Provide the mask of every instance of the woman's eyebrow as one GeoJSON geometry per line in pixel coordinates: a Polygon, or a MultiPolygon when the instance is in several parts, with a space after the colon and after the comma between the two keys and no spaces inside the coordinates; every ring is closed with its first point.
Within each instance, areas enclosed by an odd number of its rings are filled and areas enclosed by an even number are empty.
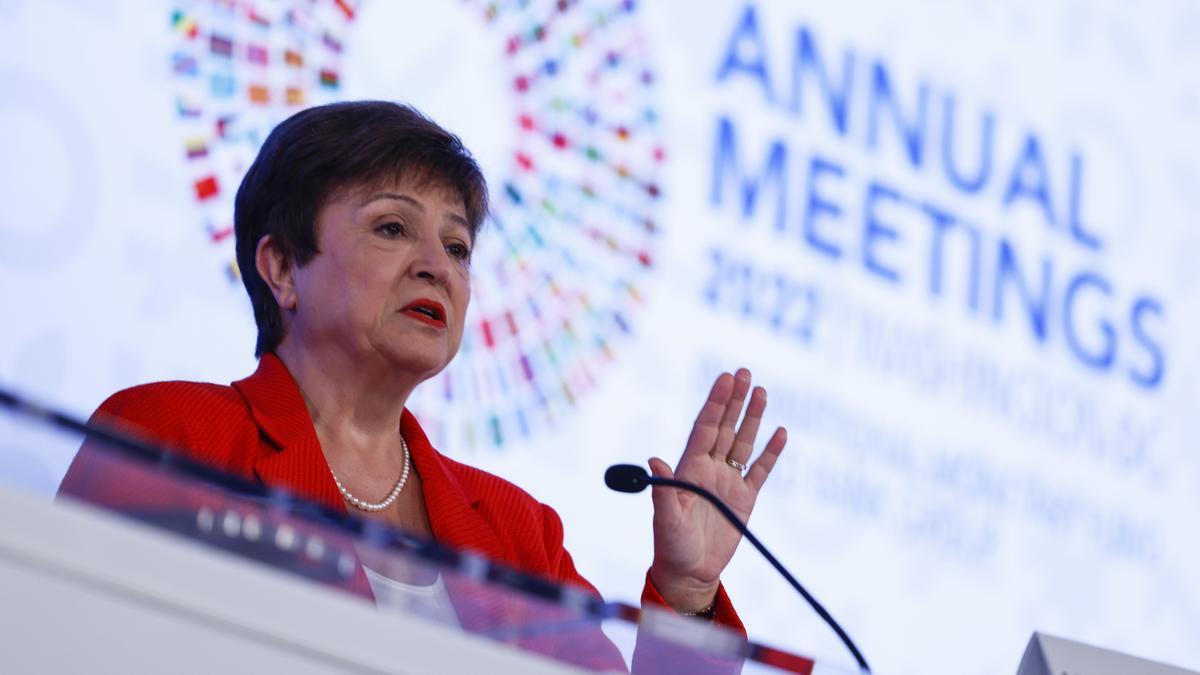
{"type": "MultiPolygon", "coordinates": [[[[402,201],[410,205],[423,214],[426,212],[424,205],[416,199],[406,194],[389,192],[383,192],[371,196],[361,203],[359,207],[360,209],[378,200],[388,199],[402,201]]],[[[456,213],[451,212],[448,216],[449,219],[470,230],[470,224],[466,218],[456,213]]]]}
{"type": "Polygon", "coordinates": [[[376,201],[384,199],[389,199],[393,200],[404,201],[423,213],[425,210],[424,205],[413,197],[399,193],[386,192],[373,195],[365,200],[360,204],[360,208],[376,201]]]}

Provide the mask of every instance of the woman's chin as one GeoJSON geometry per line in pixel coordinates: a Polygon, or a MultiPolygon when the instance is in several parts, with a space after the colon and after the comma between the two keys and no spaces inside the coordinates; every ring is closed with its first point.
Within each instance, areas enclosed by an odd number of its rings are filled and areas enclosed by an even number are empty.
{"type": "Polygon", "coordinates": [[[447,349],[419,348],[413,349],[414,345],[409,344],[380,350],[385,361],[397,372],[409,375],[422,381],[434,376],[443,370],[450,361],[454,354],[447,354],[447,349]]]}

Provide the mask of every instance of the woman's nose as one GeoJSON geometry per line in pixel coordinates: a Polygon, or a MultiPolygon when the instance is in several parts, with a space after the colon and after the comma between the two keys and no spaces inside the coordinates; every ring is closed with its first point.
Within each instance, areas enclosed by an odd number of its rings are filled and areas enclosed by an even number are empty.
{"type": "Polygon", "coordinates": [[[428,238],[420,243],[412,264],[412,272],[416,277],[439,283],[443,283],[449,278],[452,262],[441,241],[435,238],[431,242],[428,238]]]}

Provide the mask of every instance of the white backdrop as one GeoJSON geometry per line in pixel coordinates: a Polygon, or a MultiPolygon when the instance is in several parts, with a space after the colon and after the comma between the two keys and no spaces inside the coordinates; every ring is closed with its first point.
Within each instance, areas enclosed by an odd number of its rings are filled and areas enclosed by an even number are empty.
{"type": "MultiPolygon", "coordinates": [[[[254,329],[243,291],[230,270],[229,197],[264,133],[296,106],[352,97],[409,101],[461,135],[484,164],[498,208],[477,253],[471,323],[458,362],[412,402],[446,453],[509,477],[561,511],[579,568],[609,596],[636,599],[649,558],[649,497],[610,494],[600,480],[609,463],[677,456],[706,389],[718,372],[746,364],[770,393],[767,423],[787,425],[791,439],[751,526],[849,629],[878,672],[1013,673],[1030,631],[1041,630],[1200,668],[1200,630],[1197,423],[1200,253],[1200,7],[1191,2],[1109,3],[961,0],[920,3],[452,2],[32,2],[0,1],[0,318],[0,382],[84,416],[116,389],[159,378],[229,382],[253,370],[254,329]]],[[[747,547],[724,577],[754,637],[841,663],[849,658],[771,568],[747,547]]],[[[7,481],[49,496],[73,453],[0,416],[0,470],[7,481]]]]}

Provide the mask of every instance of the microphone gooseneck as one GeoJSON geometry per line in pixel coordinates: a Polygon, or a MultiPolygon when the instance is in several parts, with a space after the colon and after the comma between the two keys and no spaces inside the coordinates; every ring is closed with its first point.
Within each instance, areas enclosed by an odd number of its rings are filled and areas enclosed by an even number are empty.
{"type": "Polygon", "coordinates": [[[608,487],[616,491],[632,493],[642,492],[648,485],[657,485],[685,490],[701,496],[714,506],[771,564],[801,595],[827,624],[831,627],[854,657],[862,671],[871,673],[867,662],[849,636],[830,614],[766,548],[749,530],[725,503],[705,488],[682,481],[652,476],[641,465],[619,464],[609,467],[605,474],[605,481],[608,487]]]}

